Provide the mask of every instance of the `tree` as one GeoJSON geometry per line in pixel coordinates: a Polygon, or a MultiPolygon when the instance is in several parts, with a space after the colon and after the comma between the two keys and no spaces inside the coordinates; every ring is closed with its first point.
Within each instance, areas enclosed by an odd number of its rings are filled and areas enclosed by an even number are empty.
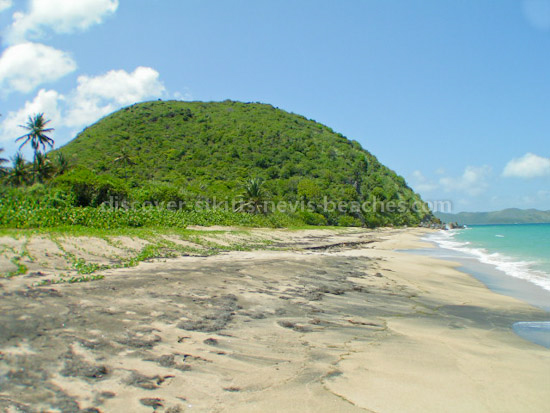
{"type": "Polygon", "coordinates": [[[18,186],[26,184],[30,181],[30,171],[27,163],[24,158],[19,151],[12,159],[12,166],[7,175],[7,180],[10,184],[14,186],[18,186]]]}
{"type": "Polygon", "coordinates": [[[127,170],[128,166],[133,165],[135,165],[135,163],[129,155],[124,148],[121,151],[120,155],[116,158],[114,160],[115,164],[116,163],[122,164],[124,168],[124,172],[125,180],[127,180],[127,170]]]}
{"type": "MultiPolygon", "coordinates": [[[[5,176],[7,173],[7,168],[4,166],[3,165],[8,162],[8,159],[0,157],[0,176],[5,176]]],[[[4,152],[4,148],[0,148],[0,153],[4,152]]]]}
{"type": "Polygon", "coordinates": [[[60,152],[58,152],[54,158],[52,162],[52,163],[54,170],[53,174],[56,176],[62,175],[69,170],[69,162],[65,156],[60,152]]]}
{"type": "Polygon", "coordinates": [[[301,180],[298,184],[297,188],[298,196],[303,199],[307,202],[316,202],[320,200],[322,195],[322,191],[321,190],[315,181],[311,179],[306,178],[301,180]]]}
{"type": "Polygon", "coordinates": [[[36,182],[43,183],[54,175],[55,169],[51,162],[46,156],[39,152],[37,152],[32,166],[33,181],[36,182]]]}
{"type": "Polygon", "coordinates": [[[35,154],[39,152],[41,145],[45,153],[47,144],[50,148],[54,146],[54,140],[46,135],[55,130],[52,128],[46,128],[46,125],[51,121],[45,119],[43,112],[32,117],[30,115],[26,124],[19,126],[30,132],[16,139],[16,141],[24,140],[19,149],[20,149],[25,145],[30,142],[35,154]]]}
{"type": "Polygon", "coordinates": [[[243,193],[241,196],[241,204],[235,209],[239,212],[262,213],[267,213],[268,211],[266,204],[266,194],[263,187],[264,182],[262,178],[253,178],[246,181],[243,185],[243,193]]]}

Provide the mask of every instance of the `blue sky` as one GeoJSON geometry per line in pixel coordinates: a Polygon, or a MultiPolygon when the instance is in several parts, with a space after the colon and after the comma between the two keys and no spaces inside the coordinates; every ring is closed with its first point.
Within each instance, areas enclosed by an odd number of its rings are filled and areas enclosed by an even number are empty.
{"type": "Polygon", "coordinates": [[[398,173],[427,200],[452,200],[455,212],[493,210],[509,207],[550,209],[550,0],[453,1],[449,0],[354,0],[336,1],[258,0],[0,0],[1,57],[0,62],[0,143],[9,157],[18,149],[12,140],[23,133],[19,126],[29,114],[43,111],[52,122],[57,147],[74,137],[77,132],[111,111],[138,101],[161,98],[191,100],[232,100],[265,102],[321,122],[361,144],[398,173]]]}

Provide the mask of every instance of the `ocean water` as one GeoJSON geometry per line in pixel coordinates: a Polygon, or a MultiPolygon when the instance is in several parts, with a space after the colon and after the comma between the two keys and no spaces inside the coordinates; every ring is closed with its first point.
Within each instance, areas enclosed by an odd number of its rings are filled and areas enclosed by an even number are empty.
{"type": "MultiPolygon", "coordinates": [[[[441,249],[438,254],[442,258],[452,259],[462,263],[462,268],[483,282],[494,291],[521,299],[550,313],[550,224],[516,224],[514,225],[494,225],[474,226],[464,229],[439,232],[428,236],[426,240],[436,243],[441,249]]],[[[550,349],[550,321],[534,321],[518,320],[512,327],[514,332],[525,339],[550,349]]]]}
{"type": "Polygon", "coordinates": [[[428,238],[443,248],[454,250],[476,257],[480,262],[492,265],[509,276],[528,281],[550,292],[550,224],[513,224],[511,225],[493,225],[473,226],[466,229],[442,231],[428,238]]]}

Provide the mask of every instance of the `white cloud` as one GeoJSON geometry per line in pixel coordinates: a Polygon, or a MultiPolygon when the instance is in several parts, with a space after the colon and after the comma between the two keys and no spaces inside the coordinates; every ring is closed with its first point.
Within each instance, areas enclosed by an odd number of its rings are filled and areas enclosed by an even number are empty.
{"type": "Polygon", "coordinates": [[[412,175],[412,185],[416,191],[421,192],[429,192],[437,189],[438,185],[430,181],[418,170],[415,170],[412,175]]]}
{"type": "Polygon", "coordinates": [[[51,120],[51,126],[57,129],[69,128],[73,130],[68,134],[69,129],[65,129],[65,134],[57,135],[56,142],[65,144],[67,135],[73,136],[78,130],[95,122],[104,116],[126,105],[149,99],[161,97],[167,92],[159,78],[159,73],[152,68],[144,67],[139,67],[131,73],[122,70],[109,72],[103,75],[94,77],[84,76],[79,77],[77,87],[67,95],[63,95],[53,90],[40,90],[34,99],[25,103],[24,107],[17,111],[9,112],[0,119],[0,142],[11,142],[25,132],[18,126],[24,124],[30,115],[44,113],[46,118],[51,120]]]}
{"type": "Polygon", "coordinates": [[[27,122],[28,117],[40,113],[45,113],[45,117],[50,120],[52,127],[61,123],[61,109],[59,104],[65,98],[57,92],[53,90],[47,90],[41,89],[34,99],[25,103],[24,107],[17,111],[11,112],[5,115],[5,118],[0,126],[0,142],[10,142],[23,135],[25,131],[19,126],[27,122]]]}
{"type": "Polygon", "coordinates": [[[131,73],[121,70],[112,70],[103,75],[95,77],[81,76],[78,79],[77,93],[83,97],[99,98],[113,100],[122,105],[136,102],[147,96],[154,96],[162,94],[165,90],[163,85],[159,80],[159,73],[155,70],[149,67],[139,67],[131,73]]]}
{"type": "Polygon", "coordinates": [[[67,53],[42,44],[28,42],[9,47],[6,49],[0,58],[0,88],[6,93],[11,91],[30,92],[38,86],[44,83],[55,81],[64,76],[76,70],[76,63],[67,53]]]}
{"type": "Polygon", "coordinates": [[[535,28],[539,30],[546,31],[550,30],[550,0],[523,0],[523,11],[524,15],[529,23],[535,28]]]}
{"type": "Polygon", "coordinates": [[[443,177],[438,181],[446,192],[462,192],[472,196],[477,196],[484,192],[488,187],[487,179],[491,172],[491,168],[486,165],[481,167],[467,166],[461,176],[456,178],[450,177],[443,177]]]}
{"type": "Polygon", "coordinates": [[[531,153],[527,153],[522,157],[510,160],[505,167],[502,174],[505,177],[511,177],[530,178],[546,176],[550,176],[550,158],[542,157],[531,153]]]}
{"type": "Polygon", "coordinates": [[[86,125],[123,106],[150,98],[161,97],[165,92],[165,87],[159,79],[159,73],[154,69],[147,67],[139,67],[131,73],[121,70],[112,70],[105,74],[96,77],[80,76],[78,80],[78,85],[71,97],[71,108],[67,114],[65,122],[67,126],[78,127],[86,125]]]}
{"type": "Polygon", "coordinates": [[[0,12],[1,12],[8,9],[12,6],[12,0],[0,0],[0,12]]]}
{"type": "Polygon", "coordinates": [[[98,100],[89,100],[73,98],[71,108],[67,113],[67,117],[65,119],[66,126],[77,129],[84,126],[89,125],[115,110],[116,106],[111,103],[104,104],[100,104],[98,100]]]}
{"type": "Polygon", "coordinates": [[[77,31],[83,31],[95,24],[100,24],[108,16],[114,14],[118,7],[119,0],[31,0],[29,11],[25,13],[18,12],[13,14],[13,22],[8,31],[6,37],[9,43],[17,43],[29,38],[35,38],[43,36],[44,30],[49,29],[56,33],[71,33],[77,31]]]}

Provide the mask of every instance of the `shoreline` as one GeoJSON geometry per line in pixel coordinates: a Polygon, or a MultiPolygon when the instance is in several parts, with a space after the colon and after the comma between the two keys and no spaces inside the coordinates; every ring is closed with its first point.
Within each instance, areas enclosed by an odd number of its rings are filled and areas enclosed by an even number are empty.
{"type": "MultiPolygon", "coordinates": [[[[69,411],[94,407],[103,412],[130,410],[137,412],[220,411],[287,411],[460,412],[545,412],[549,403],[550,351],[517,336],[510,328],[514,320],[544,318],[547,313],[516,299],[495,293],[470,275],[460,271],[458,263],[397,251],[427,246],[419,238],[428,231],[417,229],[343,230],[251,230],[247,237],[257,240],[271,239],[272,244],[249,251],[230,251],[211,256],[198,255],[147,261],[131,268],[110,268],[100,273],[106,278],[94,282],[36,287],[24,283],[26,275],[3,279],[0,324],[5,334],[0,335],[0,408],[58,409],[69,411]]],[[[88,239],[75,251],[91,258],[93,242],[88,239]]],[[[31,252],[49,244],[43,239],[29,242],[31,252]]],[[[243,236],[237,230],[223,233],[225,241],[243,236]]]]}
{"type": "Polygon", "coordinates": [[[458,263],[460,265],[458,269],[473,277],[484,284],[493,292],[515,298],[550,313],[550,292],[542,287],[530,281],[511,276],[500,270],[494,265],[481,262],[476,256],[469,256],[465,253],[442,247],[434,243],[434,247],[427,249],[421,248],[413,250],[403,251],[428,256],[458,263]]]}
{"type": "Polygon", "coordinates": [[[493,292],[515,298],[541,309],[546,312],[546,317],[535,320],[518,320],[510,326],[514,332],[521,337],[534,343],[550,349],[550,291],[531,281],[515,277],[506,273],[493,264],[484,263],[477,256],[438,245],[434,240],[423,238],[426,242],[432,244],[433,248],[410,250],[414,254],[426,255],[459,263],[461,265],[457,269],[470,275],[481,282],[493,292]]]}
{"type": "MultiPolygon", "coordinates": [[[[550,275],[537,268],[532,268],[531,263],[523,261],[519,258],[511,258],[501,251],[495,254],[502,258],[496,261],[490,257],[491,253],[479,248],[465,248],[466,244],[460,241],[455,242],[452,233],[450,239],[444,230],[438,234],[434,234],[425,240],[440,249],[437,255],[450,260],[459,261],[467,271],[486,284],[493,290],[502,294],[514,296],[550,312],[550,286],[545,282],[550,275]],[[537,277],[540,272],[546,276],[542,281],[537,277]],[[518,276],[517,265],[523,266],[518,276]],[[517,291],[521,295],[515,295],[517,291]]],[[[546,224],[534,224],[538,225],[548,225],[546,224]]]]}

